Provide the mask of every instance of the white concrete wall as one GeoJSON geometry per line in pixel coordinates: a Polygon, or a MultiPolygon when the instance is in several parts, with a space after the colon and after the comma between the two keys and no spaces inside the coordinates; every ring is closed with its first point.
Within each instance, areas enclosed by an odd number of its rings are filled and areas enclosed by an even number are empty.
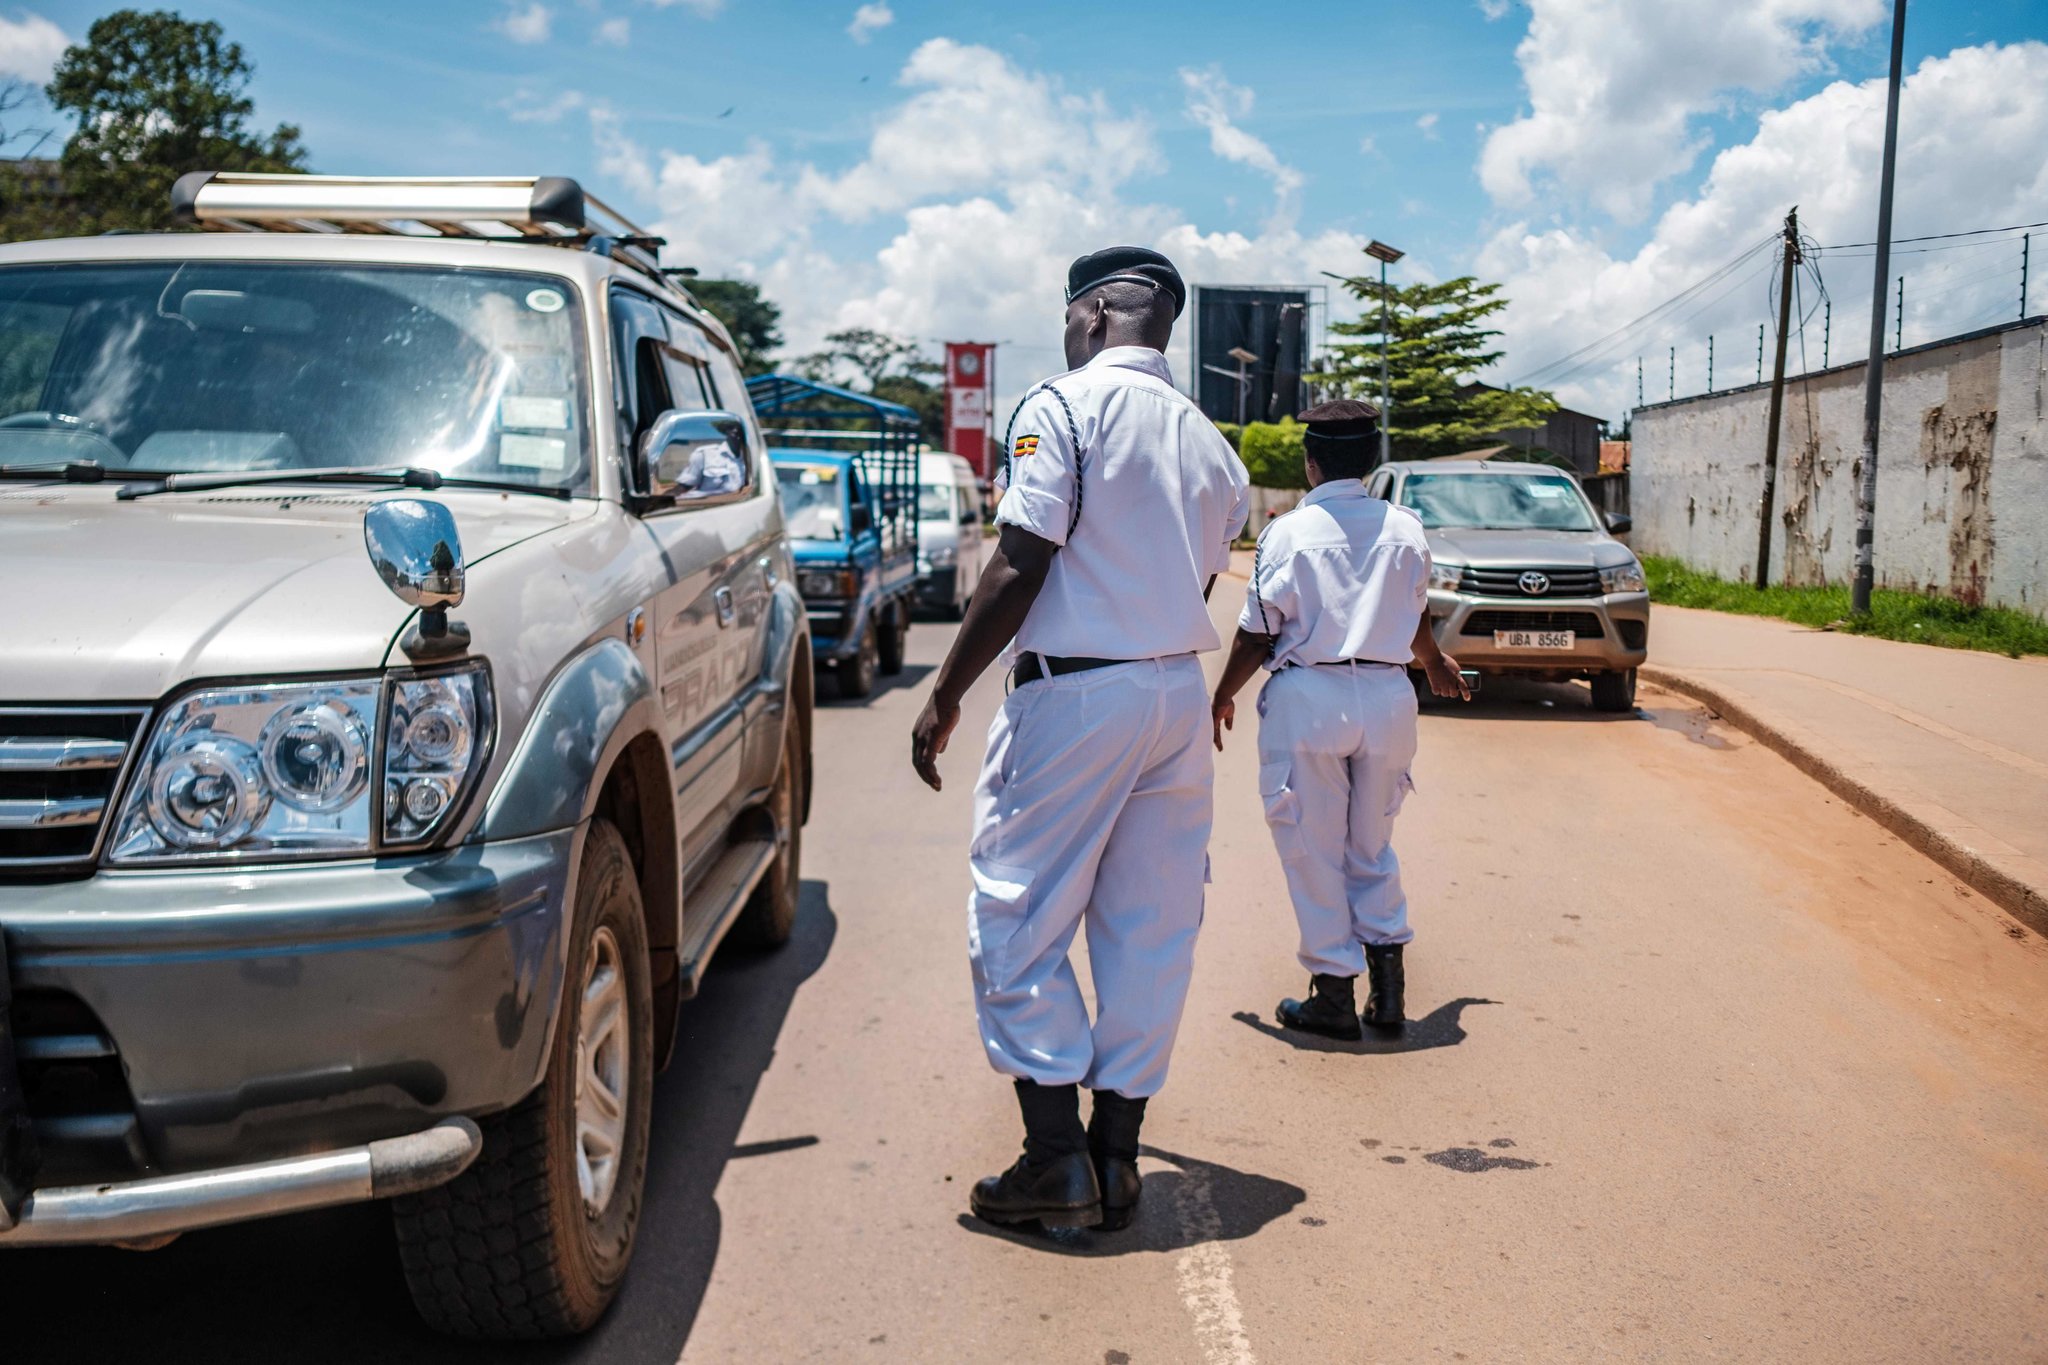
{"type": "MultiPolygon", "coordinates": [[[[1908,352],[1886,362],[1878,463],[1876,568],[1879,584],[1941,593],[1966,601],[2000,604],[2048,615],[2048,324],[2036,320],[2008,330],[1908,352]]],[[[1642,553],[1668,555],[1728,579],[1748,580],[1755,564],[1769,393],[1767,385],[1638,409],[1634,414],[1631,489],[1635,547],[1642,553]]],[[[1856,480],[1861,438],[1864,369],[1858,365],[1787,381],[1781,427],[1770,578],[1796,584],[1842,583],[1853,578],[1856,480]]]]}

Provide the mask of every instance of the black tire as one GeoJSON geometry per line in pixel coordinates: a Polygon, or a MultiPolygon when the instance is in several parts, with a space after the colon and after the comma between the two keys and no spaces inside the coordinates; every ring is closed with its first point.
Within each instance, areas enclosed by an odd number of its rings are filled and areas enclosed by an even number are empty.
{"type": "Polygon", "coordinates": [[[1604,712],[1616,713],[1634,711],[1638,672],[1632,668],[1625,671],[1596,674],[1590,680],[1594,709],[1604,712]]]}
{"type": "Polygon", "coordinates": [[[881,623],[870,618],[855,655],[838,662],[835,671],[841,698],[857,700],[871,696],[875,686],[880,662],[878,634],[881,623]]]}
{"type": "Polygon", "coordinates": [[[802,813],[805,802],[803,757],[799,728],[793,716],[785,726],[785,742],[780,771],[765,809],[773,822],[780,850],[733,925],[731,938],[742,947],[761,949],[778,947],[787,942],[793,929],[800,893],[802,838],[802,813]]]}
{"type": "Polygon", "coordinates": [[[904,668],[907,639],[910,623],[907,604],[900,602],[892,607],[877,639],[879,672],[882,676],[897,676],[904,668]]]}
{"type": "MultiPolygon", "coordinates": [[[[445,1186],[393,1201],[400,1260],[415,1305],[429,1326],[454,1336],[490,1339],[530,1339],[580,1334],[598,1321],[623,1283],[640,1217],[648,1150],[653,1066],[650,969],[638,881],[617,828],[599,817],[591,822],[580,865],[563,999],[542,1084],[514,1108],[482,1120],[484,1151],[465,1173],[445,1186]],[[607,987],[593,977],[609,966],[629,1035],[610,1058],[623,1072],[623,1131],[616,1144],[611,1185],[593,1214],[579,1177],[578,1076],[584,1061],[583,1018],[587,995],[602,1002],[607,987]]],[[[587,1049],[591,1058],[605,1056],[603,1046],[587,1049]]]]}

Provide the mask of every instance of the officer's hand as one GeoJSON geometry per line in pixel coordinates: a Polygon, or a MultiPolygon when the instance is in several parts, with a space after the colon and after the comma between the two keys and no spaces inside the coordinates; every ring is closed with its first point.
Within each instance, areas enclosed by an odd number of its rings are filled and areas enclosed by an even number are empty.
{"type": "Polygon", "coordinates": [[[948,740],[960,717],[959,705],[942,706],[935,691],[927,702],[914,725],[912,740],[912,762],[918,776],[935,791],[942,789],[942,781],[936,767],[937,756],[945,751],[948,740]]]}
{"type": "Polygon", "coordinates": [[[1224,748],[1223,733],[1226,729],[1233,729],[1236,707],[1233,699],[1216,698],[1212,702],[1212,721],[1214,729],[1214,741],[1217,751],[1221,752],[1224,748]]]}
{"type": "Polygon", "coordinates": [[[1459,664],[1453,656],[1440,652],[1424,666],[1433,694],[1442,697],[1455,697],[1469,701],[1471,693],[1462,676],[1459,664]]]}

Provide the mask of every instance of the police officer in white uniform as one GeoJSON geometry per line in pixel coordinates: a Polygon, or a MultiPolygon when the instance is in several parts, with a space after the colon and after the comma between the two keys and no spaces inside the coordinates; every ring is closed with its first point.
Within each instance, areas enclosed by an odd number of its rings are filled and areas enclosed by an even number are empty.
{"type": "Polygon", "coordinates": [[[1419,661],[1438,696],[1469,696],[1455,660],[1437,648],[1426,613],[1430,555],[1419,516],[1367,494],[1362,483],[1378,447],[1377,408],[1345,399],[1303,412],[1309,491],[1297,508],[1273,521],[1262,536],[1237,635],[1212,701],[1215,746],[1234,722],[1234,696],[1261,665],[1272,672],[1259,697],[1260,791],[1300,928],[1299,961],[1312,975],[1308,999],[1282,1001],[1278,1020],[1290,1029],[1351,1041],[1363,1037],[1353,984],[1363,969],[1371,974],[1366,1021],[1381,1030],[1400,1030],[1404,1021],[1402,946],[1412,938],[1390,832],[1410,782],[1417,742],[1417,698],[1406,667],[1419,661]]]}
{"type": "Polygon", "coordinates": [[[974,802],[968,937],[981,1039],[994,1069],[1014,1078],[1027,1134],[1021,1159],[973,1189],[970,1207],[986,1221],[1113,1229],[1128,1225],[1139,1197],[1138,1136],[1146,1102],[1164,1084],[1202,916],[1213,780],[1200,652],[1220,646],[1205,599],[1248,515],[1248,476],[1234,452],[1191,401],[1174,389],[1164,353],[1187,290],[1164,255],[1128,246],[1086,255],[1070,268],[1064,349],[1072,370],[1027,394],[1006,436],[1010,480],[996,513],[1000,538],[913,734],[913,764],[931,787],[966,691],[999,654],[1014,667],[1013,686],[991,728],[974,802]],[[1068,951],[1084,923],[1098,1011],[1091,1023],[1068,951]],[[1088,1129],[1079,1121],[1079,1085],[1095,1092],[1088,1129]]]}

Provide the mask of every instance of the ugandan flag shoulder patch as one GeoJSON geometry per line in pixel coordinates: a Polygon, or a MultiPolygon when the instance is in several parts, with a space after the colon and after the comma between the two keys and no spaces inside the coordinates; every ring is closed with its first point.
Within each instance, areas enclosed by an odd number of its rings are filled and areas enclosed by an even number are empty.
{"type": "Polygon", "coordinates": [[[1041,440],[1040,436],[1035,434],[1029,434],[1017,437],[1014,446],[1014,457],[1022,458],[1035,453],[1041,440]]]}

